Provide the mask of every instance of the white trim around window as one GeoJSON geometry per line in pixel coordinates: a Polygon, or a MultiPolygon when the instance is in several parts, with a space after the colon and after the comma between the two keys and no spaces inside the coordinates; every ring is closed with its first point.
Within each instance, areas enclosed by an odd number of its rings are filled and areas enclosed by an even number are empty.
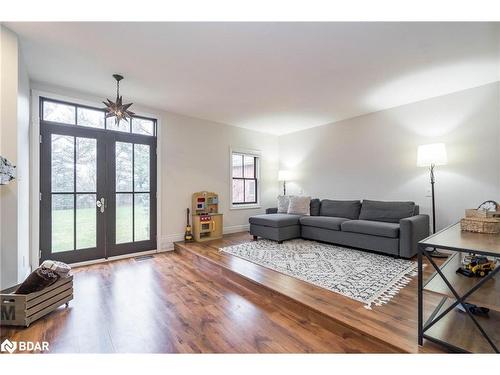
{"type": "Polygon", "coordinates": [[[230,210],[249,209],[253,209],[260,208],[261,196],[261,151],[237,147],[230,147],[229,154],[229,176],[230,206],[230,210]],[[256,203],[240,204],[233,204],[233,174],[232,157],[234,153],[254,157],[256,158],[255,170],[256,188],[256,192],[257,196],[256,203]]]}

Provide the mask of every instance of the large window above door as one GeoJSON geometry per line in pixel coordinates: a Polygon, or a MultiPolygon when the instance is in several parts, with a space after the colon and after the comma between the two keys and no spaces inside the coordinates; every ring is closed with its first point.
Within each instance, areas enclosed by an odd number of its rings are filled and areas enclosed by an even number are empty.
{"type": "Polygon", "coordinates": [[[97,108],[46,98],[41,98],[41,119],[46,122],[87,127],[99,129],[151,136],[156,136],[157,124],[155,119],[139,116],[135,116],[129,121],[122,120],[119,124],[116,124],[115,118],[105,118],[105,110],[97,108]]]}

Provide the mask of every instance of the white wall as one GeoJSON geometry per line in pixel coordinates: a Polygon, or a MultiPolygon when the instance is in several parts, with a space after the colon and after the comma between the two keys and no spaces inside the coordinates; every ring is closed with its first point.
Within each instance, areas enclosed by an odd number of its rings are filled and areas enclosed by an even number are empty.
{"type": "Polygon", "coordinates": [[[420,204],[423,213],[430,213],[429,178],[427,169],[416,167],[417,145],[438,142],[445,142],[448,154],[448,165],[436,168],[437,229],[457,221],[463,216],[465,208],[471,208],[488,199],[500,200],[500,137],[499,82],[370,114],[339,122],[282,136],[279,140],[281,168],[291,170],[295,175],[294,181],[287,185],[290,193],[303,192],[314,197],[347,199],[412,200],[420,204]]]}
{"type": "Polygon", "coordinates": [[[216,192],[220,195],[220,209],[224,216],[225,233],[248,229],[248,217],[263,212],[266,207],[275,206],[275,201],[278,194],[278,186],[276,182],[278,171],[278,137],[266,134],[226,125],[164,112],[162,119],[165,131],[162,138],[164,174],[163,175],[162,204],[164,232],[163,242],[166,247],[171,246],[171,242],[182,239],[184,229],[186,208],[191,207],[191,193],[204,190],[216,192]],[[230,209],[230,147],[257,150],[261,151],[261,209],[230,209]]]}
{"type": "Polygon", "coordinates": [[[17,242],[18,244],[18,282],[23,281],[24,279],[31,270],[30,263],[30,157],[29,151],[30,147],[30,90],[28,73],[21,52],[19,52],[18,69],[17,121],[17,182],[18,192],[17,196],[18,214],[17,242]]]}
{"type": "Polygon", "coordinates": [[[0,26],[1,43],[1,95],[0,154],[17,166],[17,178],[9,184],[0,187],[0,218],[1,288],[8,287],[23,280],[29,270],[29,146],[29,84],[26,71],[19,52],[17,36],[5,27],[0,26]]]}
{"type": "MultiPolygon", "coordinates": [[[[0,127],[1,131],[0,148],[0,154],[15,165],[17,161],[16,122],[17,120],[17,75],[18,66],[17,51],[17,39],[15,35],[3,26],[0,26],[1,68],[1,110],[1,114],[0,127]]],[[[0,186],[1,218],[1,224],[0,228],[1,238],[0,247],[2,264],[1,265],[1,285],[2,289],[9,286],[17,280],[17,237],[16,233],[17,211],[17,183],[15,180],[8,185],[0,186]]]]}

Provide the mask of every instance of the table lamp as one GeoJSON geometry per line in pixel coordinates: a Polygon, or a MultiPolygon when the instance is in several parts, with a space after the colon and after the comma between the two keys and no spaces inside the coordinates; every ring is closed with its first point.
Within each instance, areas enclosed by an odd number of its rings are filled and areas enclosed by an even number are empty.
{"type": "MultiPolygon", "coordinates": [[[[429,168],[430,174],[432,209],[432,227],[433,233],[436,233],[436,224],[435,201],[435,193],[434,189],[435,179],[434,170],[436,166],[447,164],[447,157],[446,148],[444,143],[433,143],[435,144],[419,145],[417,153],[417,167],[425,167],[429,168]]],[[[449,255],[440,252],[435,249],[429,253],[432,257],[439,258],[445,258],[449,255]]]]}
{"type": "Polygon", "coordinates": [[[280,170],[278,173],[278,179],[279,181],[283,181],[283,195],[286,195],[286,181],[289,180],[290,180],[291,174],[289,171],[285,170],[280,170]]]}

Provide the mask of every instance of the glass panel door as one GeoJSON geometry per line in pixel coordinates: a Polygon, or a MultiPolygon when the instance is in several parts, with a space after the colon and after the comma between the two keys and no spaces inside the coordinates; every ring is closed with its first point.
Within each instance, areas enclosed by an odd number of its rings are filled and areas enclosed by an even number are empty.
{"type": "Polygon", "coordinates": [[[56,125],[44,125],[41,134],[41,192],[40,196],[41,208],[41,234],[40,238],[41,250],[41,260],[52,259],[72,263],[104,257],[105,253],[104,213],[97,206],[104,197],[105,141],[100,139],[97,133],[90,129],[83,129],[67,128],[56,125]]]}
{"type": "Polygon", "coordinates": [[[116,189],[115,193],[116,209],[116,220],[115,222],[116,234],[115,244],[135,242],[139,241],[150,240],[150,192],[149,187],[150,145],[116,142],[115,150],[116,170],[116,189]]]}
{"type": "Polygon", "coordinates": [[[108,239],[108,250],[110,255],[120,255],[131,252],[141,251],[155,246],[156,242],[156,188],[156,138],[139,135],[116,133],[108,157],[112,162],[112,170],[108,171],[108,180],[113,182],[110,205],[110,214],[107,226],[114,229],[108,239]]]}

